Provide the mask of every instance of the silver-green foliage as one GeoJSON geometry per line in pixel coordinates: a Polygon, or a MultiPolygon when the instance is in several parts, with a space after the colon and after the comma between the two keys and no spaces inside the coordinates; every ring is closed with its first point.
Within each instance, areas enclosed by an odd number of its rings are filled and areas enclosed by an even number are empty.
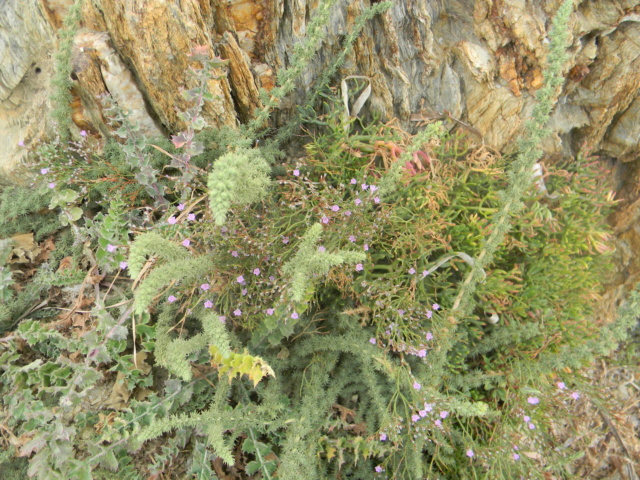
{"type": "Polygon", "coordinates": [[[240,149],[239,150],[225,154],[216,161],[208,177],[208,185],[210,205],[214,220],[217,225],[225,224],[227,214],[233,204],[249,204],[259,201],[266,195],[269,182],[269,175],[270,167],[257,149],[240,149]]]}

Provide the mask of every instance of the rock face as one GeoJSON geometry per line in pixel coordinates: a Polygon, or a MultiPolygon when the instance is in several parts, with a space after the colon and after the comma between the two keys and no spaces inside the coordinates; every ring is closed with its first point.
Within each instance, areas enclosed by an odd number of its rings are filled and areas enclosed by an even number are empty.
{"type": "MultiPolygon", "coordinates": [[[[232,125],[247,121],[261,104],[258,89],[275,87],[277,70],[290,66],[295,45],[303,39],[320,3],[316,0],[183,0],[174,3],[161,0],[85,0],[82,9],[83,19],[74,44],[74,123],[98,137],[107,132],[97,96],[109,91],[119,104],[131,109],[144,131],[150,134],[175,133],[184,127],[175,110],[187,108],[179,89],[193,87],[186,72],[190,63],[187,54],[194,45],[207,45],[214,54],[230,60],[227,78],[210,81],[209,89],[217,98],[206,105],[204,114],[211,126],[232,125]]],[[[406,128],[418,120],[449,116],[473,126],[473,133],[486,143],[505,152],[512,149],[533,106],[535,91],[541,87],[550,22],[562,0],[397,0],[388,12],[368,22],[334,80],[334,85],[347,75],[365,75],[371,79],[372,93],[362,115],[380,114],[382,121],[397,117],[406,128]]],[[[578,0],[570,29],[572,39],[566,80],[551,122],[553,134],[544,147],[548,155],[570,155],[583,147],[622,163],[635,161],[640,151],[640,0],[578,0]]],[[[56,33],[73,0],[3,0],[0,9],[0,177],[8,178],[13,167],[22,159],[31,142],[41,137],[47,127],[49,83],[53,70],[51,54],[56,48],[56,33]]],[[[323,70],[341,50],[343,38],[370,0],[335,0],[324,41],[318,46],[318,53],[301,77],[296,90],[273,117],[280,124],[292,113],[323,70]]],[[[627,187],[627,205],[635,204],[639,192],[627,187]]],[[[636,181],[638,169],[627,167],[627,181],[636,181]]]]}

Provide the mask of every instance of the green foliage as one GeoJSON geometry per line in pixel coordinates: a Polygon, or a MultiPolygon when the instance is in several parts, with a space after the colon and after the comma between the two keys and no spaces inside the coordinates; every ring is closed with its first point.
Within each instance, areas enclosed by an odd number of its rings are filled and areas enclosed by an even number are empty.
{"type": "MultiPolygon", "coordinates": [[[[320,43],[334,2],[322,2],[308,28],[309,36],[294,49],[292,69],[278,74],[278,84],[251,123],[240,131],[207,129],[200,114],[208,80],[224,62],[206,57],[206,47],[193,48],[197,86],[183,95],[194,104],[180,115],[188,127],[168,140],[143,138],[121,110],[113,112],[122,144],[111,140],[101,153],[88,137],[70,145],[55,139],[38,150],[43,172],[34,191],[46,192],[46,202],[21,192],[27,217],[47,206],[61,210],[68,228],[57,236],[49,264],[35,265],[37,273],[0,307],[0,318],[7,326],[22,321],[0,344],[0,361],[3,423],[21,454],[29,458],[28,474],[40,478],[128,478],[147,478],[161,473],[176,478],[216,478],[216,471],[269,479],[370,478],[569,478],[565,466],[577,456],[553,434],[557,417],[572,417],[574,397],[586,394],[576,371],[615,348],[638,317],[638,295],[632,294],[616,322],[605,324],[599,318],[601,283],[612,266],[606,217],[614,202],[604,190],[602,168],[584,157],[545,167],[547,191],[535,188],[533,170],[562,67],[563,36],[571,5],[564,3],[553,26],[548,76],[527,135],[513,161],[477,148],[436,121],[414,136],[392,125],[369,124],[346,113],[326,74],[309,97],[299,117],[262,146],[250,148],[273,108],[292,90],[320,43]],[[303,157],[294,165],[277,161],[285,155],[276,148],[302,120],[316,128],[303,157]],[[30,310],[48,292],[47,308],[30,310]],[[71,268],[56,269],[63,256],[69,256],[71,268]],[[323,104],[315,116],[308,109],[321,97],[323,104]]],[[[367,20],[391,6],[381,1],[362,11],[333,69],[337,69],[367,20]]],[[[0,200],[0,209],[20,223],[23,212],[0,200]]],[[[0,217],[0,232],[22,232],[0,217]]],[[[39,242],[47,237],[45,224],[38,225],[39,242]]]]}

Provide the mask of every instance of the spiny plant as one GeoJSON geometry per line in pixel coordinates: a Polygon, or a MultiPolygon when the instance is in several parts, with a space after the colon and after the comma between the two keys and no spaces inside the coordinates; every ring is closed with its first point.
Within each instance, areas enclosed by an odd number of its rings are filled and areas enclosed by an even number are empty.
{"type": "MultiPolygon", "coordinates": [[[[113,478],[145,478],[158,472],[185,478],[389,478],[570,478],[564,466],[575,456],[554,441],[553,426],[558,413],[571,417],[572,401],[584,394],[574,372],[593,358],[612,350],[638,315],[638,298],[633,295],[616,323],[598,324],[598,280],[611,266],[605,217],[614,202],[604,189],[598,164],[580,157],[565,165],[548,166],[544,193],[532,170],[540,158],[537,150],[559,81],[570,2],[563,3],[552,28],[548,79],[526,139],[515,161],[471,144],[436,121],[414,136],[391,124],[370,124],[346,115],[326,76],[318,84],[306,105],[325,101],[302,160],[281,164],[279,146],[309,114],[308,108],[263,146],[253,147],[273,109],[291,90],[320,43],[333,2],[323,2],[309,27],[309,37],[295,49],[293,66],[278,75],[278,84],[247,126],[238,131],[206,129],[199,112],[207,96],[204,86],[220,59],[208,60],[204,46],[192,51],[201,87],[184,95],[195,103],[183,116],[188,128],[168,140],[136,139],[120,117],[124,145],[112,140],[101,153],[85,135],[77,142],[54,141],[42,147],[39,183],[66,222],[77,265],[86,262],[84,275],[71,286],[65,272],[40,267],[39,288],[59,297],[60,314],[48,324],[29,314],[0,344],[4,422],[20,455],[30,457],[29,474],[41,478],[113,478]],[[144,180],[136,177],[139,166],[149,167],[144,180]]],[[[391,4],[379,1],[356,18],[354,32],[391,4]]],[[[341,61],[356,39],[352,31],[345,41],[341,61]]]]}

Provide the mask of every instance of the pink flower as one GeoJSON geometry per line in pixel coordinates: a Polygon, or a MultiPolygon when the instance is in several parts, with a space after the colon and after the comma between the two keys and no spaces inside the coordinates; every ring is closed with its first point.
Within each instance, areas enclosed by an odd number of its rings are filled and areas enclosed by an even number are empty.
{"type": "Polygon", "coordinates": [[[432,317],[433,312],[430,310],[429,309],[426,313],[426,317],[429,319],[433,318],[432,317]]]}
{"type": "Polygon", "coordinates": [[[325,216],[324,215],[321,219],[321,222],[325,224],[328,224],[329,222],[329,218],[325,216]]]}
{"type": "Polygon", "coordinates": [[[439,304],[435,303],[432,306],[433,310],[439,310],[440,308],[439,304]]]}
{"type": "Polygon", "coordinates": [[[370,338],[369,342],[374,345],[376,345],[377,342],[375,338],[370,338]]]}
{"type": "Polygon", "coordinates": [[[179,211],[183,211],[185,209],[185,205],[184,204],[180,204],[177,206],[177,210],[179,211]]]}
{"type": "Polygon", "coordinates": [[[444,419],[448,416],[449,412],[447,411],[441,411],[440,414],[439,414],[442,419],[444,419]]]}
{"type": "Polygon", "coordinates": [[[272,308],[270,308],[266,310],[266,314],[269,315],[273,315],[274,311],[274,309],[272,308]]]}
{"type": "Polygon", "coordinates": [[[377,203],[375,204],[380,203],[380,198],[376,196],[374,199],[374,202],[377,203]]]}
{"type": "Polygon", "coordinates": [[[291,315],[291,318],[293,319],[297,319],[299,318],[299,314],[298,316],[297,312],[293,312],[291,315]]]}
{"type": "Polygon", "coordinates": [[[534,405],[539,403],[539,399],[536,397],[528,397],[527,402],[530,404],[534,405]]]}
{"type": "Polygon", "coordinates": [[[344,215],[348,217],[350,217],[352,212],[348,210],[344,212],[344,215]]]}
{"type": "Polygon", "coordinates": [[[49,171],[49,168],[42,168],[40,171],[40,172],[42,175],[46,175],[49,171]]]}
{"type": "Polygon", "coordinates": [[[374,185],[371,185],[370,187],[370,191],[373,192],[377,191],[378,189],[378,187],[374,185]]]}
{"type": "Polygon", "coordinates": [[[234,250],[234,251],[231,252],[231,255],[236,258],[239,256],[238,252],[234,250]]]}
{"type": "Polygon", "coordinates": [[[427,276],[428,274],[429,276],[429,272],[430,271],[426,270],[422,272],[423,278],[427,276]]]}
{"type": "Polygon", "coordinates": [[[253,274],[257,276],[261,274],[259,273],[261,273],[259,268],[255,268],[253,271],[253,274]]]}
{"type": "Polygon", "coordinates": [[[437,427],[441,428],[442,424],[442,423],[440,419],[438,419],[434,422],[437,427]]]}
{"type": "Polygon", "coordinates": [[[213,307],[213,303],[209,300],[208,300],[204,302],[204,308],[211,308],[213,307]]]}
{"type": "Polygon", "coordinates": [[[108,244],[106,249],[107,249],[108,252],[111,253],[115,252],[117,250],[117,246],[111,245],[113,244],[108,244]]]}
{"type": "Polygon", "coordinates": [[[243,284],[245,283],[245,279],[244,279],[243,275],[241,275],[237,277],[237,283],[243,284]]]}
{"type": "Polygon", "coordinates": [[[425,410],[421,410],[417,413],[421,416],[419,417],[423,417],[423,418],[427,415],[427,411],[425,410]]]}
{"type": "Polygon", "coordinates": [[[353,177],[350,181],[351,184],[355,185],[357,182],[358,181],[354,178],[353,177]]]}
{"type": "Polygon", "coordinates": [[[324,246],[319,246],[318,249],[319,252],[325,252],[326,250],[324,246]]]}
{"type": "Polygon", "coordinates": [[[288,244],[289,242],[289,238],[288,236],[284,236],[282,239],[283,244],[288,244]]]}
{"type": "Polygon", "coordinates": [[[353,243],[356,242],[356,237],[352,235],[349,236],[349,241],[353,243]]]}
{"type": "Polygon", "coordinates": [[[528,428],[532,430],[536,428],[534,424],[533,423],[529,423],[528,426],[528,428]]]}
{"type": "Polygon", "coordinates": [[[362,200],[358,198],[356,198],[355,201],[355,205],[357,206],[361,204],[362,202],[362,200]]]}
{"type": "Polygon", "coordinates": [[[427,352],[426,349],[422,349],[418,351],[417,356],[421,358],[427,357],[426,356],[427,352]]]}
{"type": "Polygon", "coordinates": [[[525,422],[529,422],[530,421],[530,417],[525,415],[523,418],[523,419],[525,422]]]}
{"type": "Polygon", "coordinates": [[[362,271],[363,269],[363,265],[359,263],[355,267],[356,271],[362,271]]]}
{"type": "Polygon", "coordinates": [[[223,324],[226,323],[226,316],[220,316],[219,319],[223,324]]]}
{"type": "Polygon", "coordinates": [[[414,423],[420,420],[420,416],[416,414],[413,414],[411,418],[414,423]]]}
{"type": "Polygon", "coordinates": [[[426,335],[426,340],[430,341],[431,340],[433,339],[433,336],[431,332],[428,332],[426,335]]]}
{"type": "Polygon", "coordinates": [[[558,388],[562,390],[565,389],[566,389],[566,384],[563,382],[558,382],[557,385],[558,388]]]}
{"type": "Polygon", "coordinates": [[[335,212],[339,211],[340,207],[337,205],[333,205],[331,208],[332,211],[335,212]]]}
{"type": "Polygon", "coordinates": [[[269,281],[274,282],[275,280],[275,276],[271,275],[270,277],[269,275],[269,281]]]}
{"type": "Polygon", "coordinates": [[[416,270],[414,268],[410,268],[408,272],[408,273],[412,275],[416,273],[416,270]]]}
{"type": "Polygon", "coordinates": [[[167,299],[168,303],[172,303],[176,301],[177,299],[174,295],[170,295],[167,299]]]}
{"type": "Polygon", "coordinates": [[[80,135],[84,137],[85,136],[87,136],[87,132],[85,130],[81,130],[80,133],[80,135]]]}
{"type": "Polygon", "coordinates": [[[417,381],[413,383],[413,388],[416,390],[420,390],[421,388],[421,386],[417,381]]]}
{"type": "Polygon", "coordinates": [[[210,285],[207,283],[205,283],[200,286],[200,288],[204,291],[206,291],[210,289],[210,285]]]}
{"type": "Polygon", "coordinates": [[[383,433],[380,433],[380,441],[386,441],[387,439],[387,435],[383,433]]]}
{"type": "Polygon", "coordinates": [[[517,461],[518,459],[519,461],[520,455],[516,453],[515,453],[513,455],[513,459],[517,461]]]}
{"type": "Polygon", "coordinates": [[[182,245],[185,247],[189,247],[191,242],[190,241],[189,239],[186,239],[182,241],[182,245]]]}
{"type": "Polygon", "coordinates": [[[571,396],[573,399],[578,400],[580,396],[581,395],[577,392],[573,392],[571,395],[571,396]]]}
{"type": "Polygon", "coordinates": [[[22,140],[21,139],[18,143],[19,146],[24,147],[24,141],[22,140]]]}
{"type": "Polygon", "coordinates": [[[294,169],[296,170],[293,170],[293,175],[297,177],[298,176],[300,175],[300,171],[298,169],[294,169]]]}
{"type": "Polygon", "coordinates": [[[246,296],[248,292],[248,289],[244,288],[241,292],[242,296],[246,296]]]}
{"type": "Polygon", "coordinates": [[[426,412],[431,412],[433,408],[433,404],[425,403],[424,404],[424,408],[426,412]]]}
{"type": "Polygon", "coordinates": [[[166,221],[171,225],[173,225],[177,223],[177,219],[173,216],[172,216],[166,221]]]}
{"type": "Polygon", "coordinates": [[[466,453],[467,456],[471,458],[472,457],[474,457],[474,451],[472,449],[468,449],[466,453]]]}
{"type": "Polygon", "coordinates": [[[235,309],[237,310],[233,310],[235,311],[233,312],[235,316],[240,316],[242,313],[240,309],[235,309]]]}
{"type": "Polygon", "coordinates": [[[125,261],[121,261],[119,265],[120,269],[124,270],[125,269],[128,267],[128,263],[125,261]]]}
{"type": "Polygon", "coordinates": [[[363,184],[361,185],[362,189],[363,190],[367,190],[368,186],[367,184],[363,184]]]}
{"type": "Polygon", "coordinates": [[[379,473],[383,472],[383,468],[379,465],[375,467],[375,471],[379,473]]]}
{"type": "Polygon", "coordinates": [[[364,248],[365,251],[368,251],[369,249],[369,245],[367,244],[365,244],[363,248],[364,248]]]}
{"type": "Polygon", "coordinates": [[[48,184],[48,187],[51,189],[55,188],[56,184],[53,182],[52,182],[48,184]]]}
{"type": "Polygon", "coordinates": [[[196,219],[196,215],[194,213],[190,213],[189,215],[188,213],[187,219],[190,221],[195,221],[196,219]]]}

